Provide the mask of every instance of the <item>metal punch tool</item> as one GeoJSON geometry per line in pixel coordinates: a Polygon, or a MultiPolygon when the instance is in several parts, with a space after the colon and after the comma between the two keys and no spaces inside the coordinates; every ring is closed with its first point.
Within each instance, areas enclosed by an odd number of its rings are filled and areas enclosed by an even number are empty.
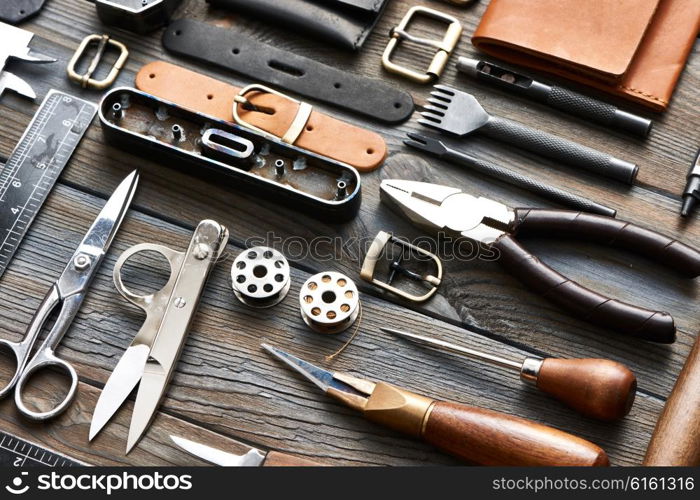
{"type": "Polygon", "coordinates": [[[457,188],[428,183],[403,180],[383,180],[380,187],[382,200],[419,227],[457,239],[464,238],[473,242],[477,248],[486,247],[497,256],[499,262],[524,283],[574,315],[595,324],[641,339],[663,343],[675,342],[675,327],[673,317],[666,312],[650,310],[615,300],[588,289],[560,274],[539,260],[518,242],[518,236],[533,235],[567,237],[596,242],[629,250],[657,261],[691,279],[700,275],[700,252],[676,240],[621,220],[575,211],[551,209],[511,208],[494,200],[469,194],[457,188]]]}
{"type": "Polygon", "coordinates": [[[527,126],[515,121],[492,115],[485,111],[476,98],[472,95],[444,85],[435,85],[419,123],[423,125],[462,137],[476,133],[495,139],[554,160],[632,185],[638,172],[638,165],[585,146],[527,126]]]}
{"type": "Polygon", "coordinates": [[[204,220],[197,226],[186,252],[179,252],[161,245],[145,243],[133,246],[121,255],[114,267],[114,279],[117,290],[130,302],[144,310],[147,314],[145,322],[111,374],[98,400],[90,426],[89,439],[93,439],[120,407],[135,387],[139,385],[129,430],[126,453],[132,449],[147,429],[165,394],[179,357],[209,273],[221,255],[228,240],[228,230],[213,220],[204,220]],[[161,290],[148,295],[138,295],[127,289],[122,280],[122,268],[128,259],[141,252],[155,252],[160,254],[170,263],[171,273],[169,280],[161,290]]]}
{"type": "Polygon", "coordinates": [[[55,417],[67,409],[76,393],[79,380],[76,372],[72,365],[56,356],[55,351],[81,306],[91,283],[125,215],[133,197],[138,181],[138,172],[134,171],[122,181],[109,199],[85,236],[62,273],[52,285],[38,308],[23,340],[16,343],[0,338],[0,346],[5,346],[14,353],[17,362],[15,374],[8,384],[0,391],[0,398],[6,396],[15,388],[15,402],[20,413],[33,420],[42,421],[55,417]],[[47,411],[35,411],[26,406],[23,395],[27,383],[35,373],[46,368],[55,368],[68,373],[71,383],[68,391],[63,400],[58,405],[47,411]],[[44,341],[30,360],[31,351],[51,313],[60,306],[60,308],[54,324],[44,341]]]}

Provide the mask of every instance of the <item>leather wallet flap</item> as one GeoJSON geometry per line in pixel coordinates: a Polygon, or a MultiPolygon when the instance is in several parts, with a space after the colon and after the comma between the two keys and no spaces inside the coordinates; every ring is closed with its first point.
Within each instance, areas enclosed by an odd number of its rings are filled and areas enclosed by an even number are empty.
{"type": "Polygon", "coordinates": [[[548,59],[554,63],[605,81],[618,81],[627,71],[654,16],[660,0],[492,0],[483,17],[473,37],[473,44],[490,53],[506,52],[512,47],[516,48],[522,55],[548,59]]]}

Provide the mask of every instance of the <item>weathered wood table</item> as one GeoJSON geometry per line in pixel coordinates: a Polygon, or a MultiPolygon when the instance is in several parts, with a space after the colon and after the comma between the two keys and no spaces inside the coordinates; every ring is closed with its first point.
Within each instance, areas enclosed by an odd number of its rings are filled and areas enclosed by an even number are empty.
{"type": "MultiPolygon", "coordinates": [[[[334,269],[356,279],[362,293],[363,311],[358,338],[332,364],[334,368],[396,383],[421,393],[527,417],[578,434],[604,447],[615,465],[640,464],[654,424],[700,326],[697,284],[643,259],[603,247],[562,240],[528,240],[528,247],[556,270],[607,295],[674,314],[679,331],[675,345],[656,345],[625,338],[574,319],[521,285],[494,262],[446,261],[446,279],[437,297],[420,310],[402,303],[359,281],[360,239],[372,238],[382,228],[412,239],[421,233],[379,203],[378,186],[384,177],[423,180],[462,187],[514,206],[552,206],[547,202],[458,167],[418,155],[401,144],[406,131],[423,131],[414,119],[391,129],[318,104],[318,108],[383,134],[391,151],[384,168],[363,176],[363,205],[356,220],[342,225],[321,223],[265,200],[227,189],[106,145],[96,119],[0,282],[0,336],[19,340],[49,284],[57,277],[107,197],[124,176],[137,167],[142,176],[134,204],[58,354],[76,367],[81,379],[78,396],[68,412],[50,423],[34,424],[20,417],[11,398],[0,402],[0,428],[91,464],[114,465],[203,464],[173,446],[169,433],[236,450],[229,438],[317,459],[331,465],[451,464],[457,462],[429,447],[371,423],[329,399],[259,349],[264,340],[320,364],[351,335],[323,336],[309,331],[299,316],[298,286],[312,273],[334,269]],[[145,317],[115,291],[111,274],[117,256],[134,243],[153,242],[184,250],[195,224],[209,217],[231,228],[229,253],[235,257],[251,238],[273,233],[278,238],[327,236],[356,242],[347,248],[325,244],[320,255],[300,255],[293,259],[293,286],[287,298],[274,309],[256,310],[241,305],[230,292],[230,260],[217,266],[209,283],[169,391],[145,439],[126,457],[124,452],[133,399],[128,402],[92,444],[87,441],[89,424],[99,391],[145,317]],[[530,354],[572,357],[607,357],[630,365],[639,379],[638,398],[628,418],[609,425],[585,419],[498,369],[421,348],[389,337],[378,330],[381,325],[395,326],[509,356],[530,354]]],[[[474,92],[487,110],[584,143],[641,165],[638,183],[632,188],[580,173],[486,140],[468,139],[461,144],[482,157],[615,207],[621,217],[700,247],[700,215],[683,222],[677,213],[686,172],[700,140],[700,56],[697,43],[668,112],[657,117],[650,139],[642,141],[595,126],[457,76],[454,66],[457,55],[475,55],[469,40],[487,2],[463,9],[428,0],[421,3],[459,15],[466,31],[441,81],[474,92]]],[[[171,57],[161,48],[160,31],[145,37],[101,25],[88,0],[50,0],[39,16],[21,26],[36,33],[33,47],[60,60],[42,67],[10,63],[7,68],[29,81],[41,98],[53,87],[99,101],[101,92],[83,91],[67,80],[64,67],[83,36],[106,32],[129,46],[130,58],[116,85],[133,86],[135,72],[145,63],[161,58],[237,84],[249,83],[237,76],[171,57]]],[[[411,91],[421,105],[430,90],[382,71],[380,58],[388,33],[414,1],[393,0],[360,53],[352,54],[245,17],[212,9],[202,0],[185,0],[175,17],[190,17],[240,30],[249,36],[351,71],[388,80],[411,91]]],[[[8,92],[0,102],[0,155],[7,158],[38,105],[8,92]]],[[[35,383],[36,401],[50,400],[66,383],[55,373],[35,383]]],[[[144,263],[133,268],[132,284],[153,289],[166,273],[151,272],[144,263]]],[[[421,66],[428,56],[422,51],[402,53],[405,60],[421,66]]],[[[415,27],[426,36],[436,33],[428,24],[415,27]]],[[[3,357],[2,372],[7,375],[10,363],[3,357]]]]}

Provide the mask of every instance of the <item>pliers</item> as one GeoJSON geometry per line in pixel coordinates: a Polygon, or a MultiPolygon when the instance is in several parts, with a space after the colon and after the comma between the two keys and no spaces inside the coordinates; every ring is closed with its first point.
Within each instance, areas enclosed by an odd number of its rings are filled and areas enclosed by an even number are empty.
{"type": "Polygon", "coordinates": [[[665,312],[649,310],[603,296],[567,278],[543,263],[517,242],[516,236],[539,234],[575,237],[631,250],[667,265],[690,279],[700,275],[700,252],[684,244],[655,232],[612,218],[574,211],[550,209],[511,208],[498,202],[482,197],[473,196],[460,189],[428,183],[402,180],[383,180],[380,187],[382,200],[417,225],[431,232],[441,232],[451,237],[466,238],[497,253],[500,263],[527,285],[575,315],[595,324],[638,338],[661,343],[675,342],[675,329],[673,317],[665,312]]]}

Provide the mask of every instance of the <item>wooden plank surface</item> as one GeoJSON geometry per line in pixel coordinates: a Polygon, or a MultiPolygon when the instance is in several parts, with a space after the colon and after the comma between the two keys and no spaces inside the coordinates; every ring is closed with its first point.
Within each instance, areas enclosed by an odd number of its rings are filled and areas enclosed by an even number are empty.
{"type": "MultiPolygon", "coordinates": [[[[260,199],[221,187],[106,145],[97,122],[91,127],[0,283],[0,327],[5,338],[19,340],[47,287],[60,272],[109,193],[132,168],[141,169],[141,183],[131,211],[58,354],[75,365],[82,380],[78,397],[68,413],[50,424],[30,424],[19,417],[10,399],[0,403],[0,427],[92,464],[195,464],[167,441],[168,432],[216,443],[224,436],[262,447],[312,457],[329,464],[418,464],[455,462],[429,447],[380,428],[319,394],[315,388],[280,366],[258,348],[265,340],[319,363],[350,335],[323,336],[310,332],[299,317],[297,298],[299,287],[310,273],[335,269],[357,280],[364,242],[382,228],[412,239],[421,233],[378,202],[378,184],[384,178],[406,178],[459,186],[515,206],[553,206],[535,197],[409,150],[401,144],[406,131],[424,131],[414,119],[398,127],[385,127],[315,103],[318,108],[383,134],[391,152],[384,168],[363,176],[363,204],[358,218],[344,225],[321,223],[260,199]],[[337,238],[348,246],[322,245],[323,255],[307,253],[293,258],[293,287],[284,302],[270,310],[252,310],[238,303],[230,291],[229,260],[218,265],[210,281],[168,395],[144,441],[128,456],[123,455],[130,408],[124,408],[93,445],[87,443],[87,430],[98,392],[144,318],[118,295],[111,281],[112,268],[119,253],[135,243],[152,242],[183,250],[197,221],[210,217],[231,228],[230,254],[234,256],[252,240],[270,234],[282,240],[294,237],[310,243],[315,237],[337,238]]],[[[629,302],[672,312],[679,328],[678,342],[668,347],[626,339],[572,318],[523,287],[496,264],[480,261],[446,261],[447,278],[439,296],[422,308],[408,307],[358,281],[364,303],[359,337],[332,366],[367,377],[383,379],[426,394],[528,417],[581,435],[603,446],[617,465],[639,464],[656,418],[700,326],[696,312],[697,284],[643,259],[625,253],[572,241],[531,239],[526,246],[563,274],[604,293],[629,302]],[[604,424],[581,418],[502,371],[396,341],[377,330],[384,323],[424,332],[507,356],[533,354],[574,357],[607,357],[627,364],[639,376],[639,397],[630,415],[620,423],[604,424]]],[[[487,140],[467,139],[458,144],[483,157],[617,208],[621,217],[700,247],[700,226],[695,218],[683,223],[677,215],[685,174],[700,139],[698,123],[700,60],[697,43],[668,112],[657,117],[651,137],[642,142],[474,83],[456,74],[452,63],[440,81],[474,92],[487,110],[578,141],[640,164],[639,185],[629,188],[568,169],[487,140]]],[[[81,90],[66,80],[64,67],[77,44],[86,34],[106,32],[129,45],[131,55],[117,83],[132,86],[134,74],[147,62],[161,58],[241,85],[245,79],[171,57],[160,48],[160,31],[146,37],[100,25],[91,3],[85,0],[50,0],[40,15],[22,27],[38,34],[33,47],[60,60],[56,65],[37,67],[12,63],[7,68],[29,81],[39,96],[54,87],[98,101],[101,93],[81,90]]],[[[250,19],[207,7],[203,1],[185,0],[176,17],[193,17],[241,31],[260,40],[369,76],[386,79],[412,92],[420,104],[429,90],[381,71],[379,61],[389,29],[397,23],[412,2],[393,0],[360,53],[351,54],[250,19]]],[[[8,156],[37,106],[9,93],[0,102],[3,132],[0,142],[0,156],[8,156]]],[[[426,0],[424,4],[459,15],[466,31],[455,55],[476,55],[468,40],[487,2],[464,9],[426,0]]],[[[55,379],[37,380],[37,400],[52,397],[55,379]]],[[[152,285],[163,276],[146,272],[135,280],[152,285]]],[[[404,54],[422,64],[420,52],[404,54]]],[[[430,29],[419,25],[417,29],[428,37],[430,29]]]]}

